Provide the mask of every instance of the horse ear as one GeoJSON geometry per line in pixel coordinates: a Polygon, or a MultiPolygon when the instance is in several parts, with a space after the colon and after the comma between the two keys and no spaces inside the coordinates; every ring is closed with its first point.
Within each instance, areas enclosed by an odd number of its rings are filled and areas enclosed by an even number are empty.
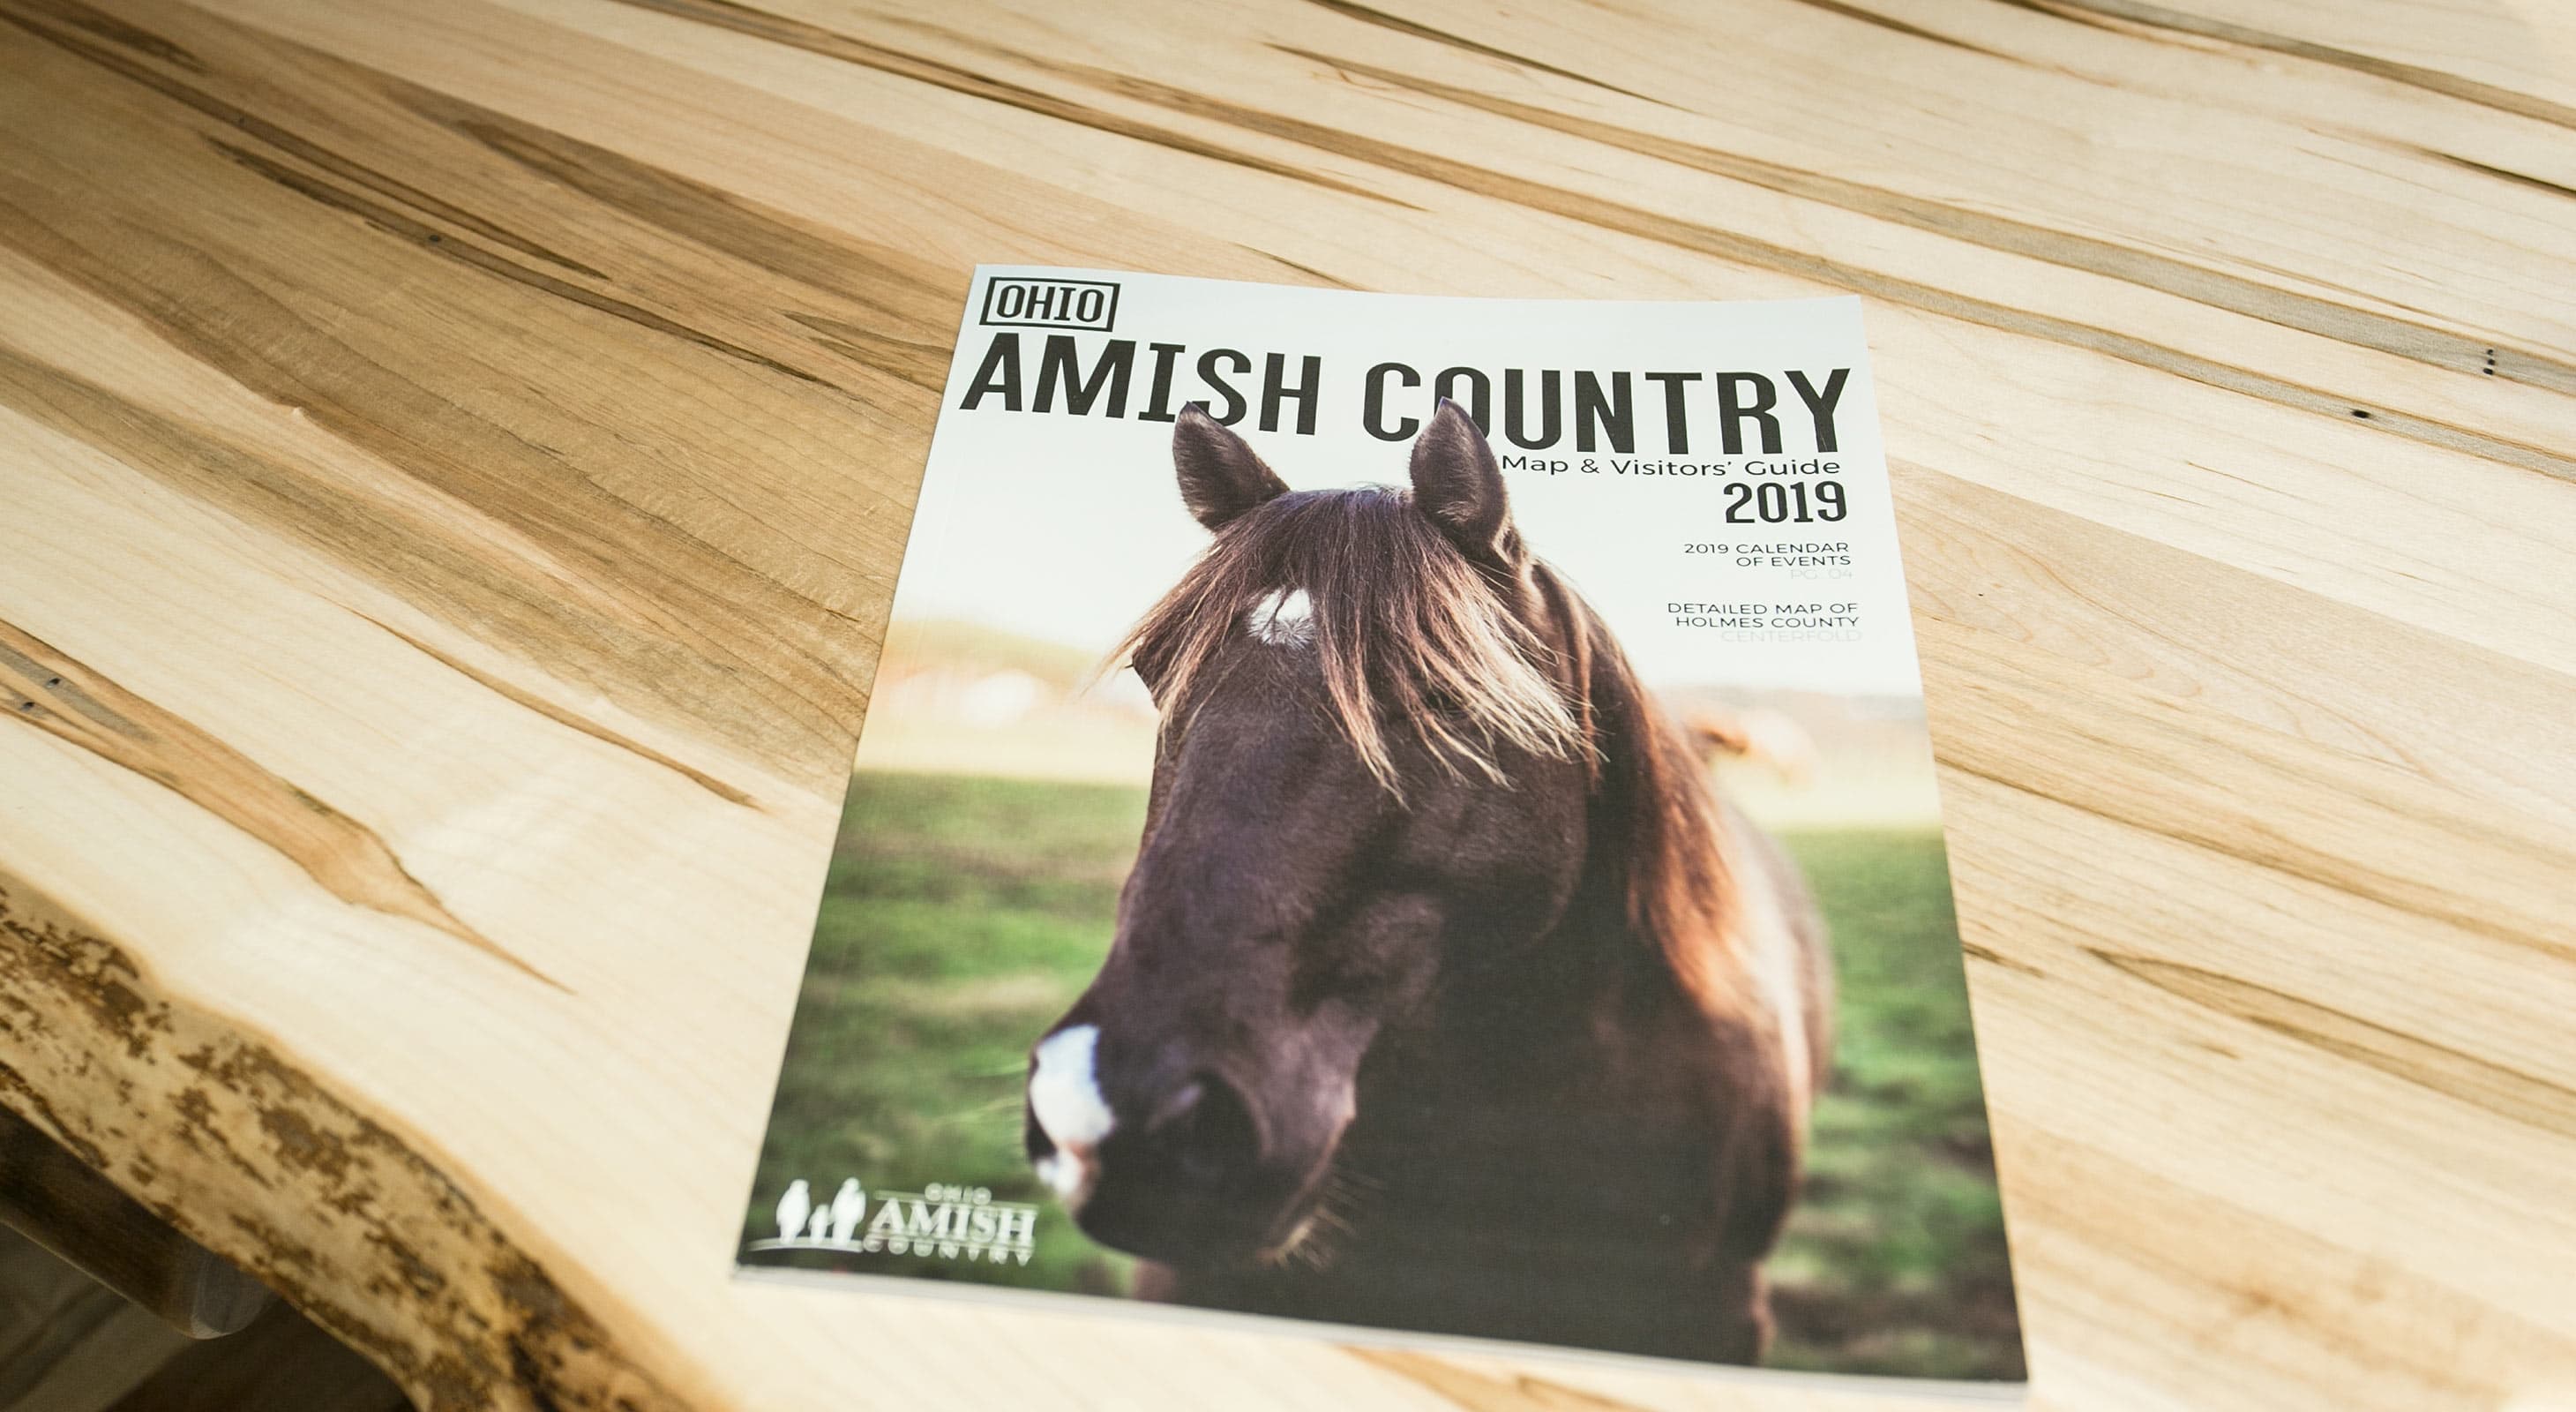
{"type": "Polygon", "coordinates": [[[1456,402],[1443,398],[1432,421],[1414,443],[1409,464],[1415,503],[1469,558],[1506,569],[1515,567],[1521,552],[1518,536],[1512,532],[1505,488],[1496,456],[1482,432],[1456,402]]]}
{"type": "Polygon", "coordinates": [[[1174,437],[1174,459],[1182,497],[1191,514],[1207,529],[1217,529],[1287,491],[1286,485],[1265,465],[1245,441],[1206,413],[1203,404],[1191,403],[1178,414],[1174,437]]]}

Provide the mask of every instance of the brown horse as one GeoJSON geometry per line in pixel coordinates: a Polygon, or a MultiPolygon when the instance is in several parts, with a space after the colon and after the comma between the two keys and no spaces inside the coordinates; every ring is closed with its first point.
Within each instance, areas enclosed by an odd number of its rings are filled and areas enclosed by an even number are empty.
{"type": "Polygon", "coordinates": [[[1094,1238],[1145,1257],[1138,1293],[1175,1303],[1738,1363],[1759,1358],[1770,1327],[1760,1270],[1794,1197],[1811,1095],[1827,1069],[1830,964],[1801,880],[1777,847],[1714,797],[1690,747],[1647,697],[1600,618],[1521,543],[1493,452],[1470,418],[1445,401],[1411,451],[1411,488],[1291,493],[1242,440],[1193,408],[1175,430],[1180,492],[1215,543],[1124,645],[1164,713],[1147,819],[1106,963],[1084,995],[1033,1049],[1025,1142],[1040,1175],[1094,1238]]]}

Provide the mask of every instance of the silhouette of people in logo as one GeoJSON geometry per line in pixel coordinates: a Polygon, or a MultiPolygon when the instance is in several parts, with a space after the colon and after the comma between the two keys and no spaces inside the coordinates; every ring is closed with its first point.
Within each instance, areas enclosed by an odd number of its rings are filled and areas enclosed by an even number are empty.
{"type": "Polygon", "coordinates": [[[865,1209],[865,1196],[858,1180],[846,1177],[830,1203],[830,1237],[836,1242],[847,1243],[856,1231],[865,1209]]]}
{"type": "Polygon", "coordinates": [[[776,1207],[776,1215],[781,1241],[794,1241],[803,1230],[813,1207],[810,1190],[806,1181],[800,1178],[794,1180],[776,1207]]]}
{"type": "Polygon", "coordinates": [[[807,1179],[793,1179],[775,1210],[780,1242],[791,1244],[806,1241],[849,1244],[858,1231],[867,1203],[863,1187],[856,1178],[845,1178],[827,1204],[817,1205],[807,1179]]]}

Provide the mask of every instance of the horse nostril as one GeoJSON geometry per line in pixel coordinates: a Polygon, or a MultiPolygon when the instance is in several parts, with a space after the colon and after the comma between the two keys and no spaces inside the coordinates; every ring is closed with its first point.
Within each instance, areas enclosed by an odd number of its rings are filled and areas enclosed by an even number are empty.
{"type": "Polygon", "coordinates": [[[1146,1137],[1193,1179],[1213,1182],[1248,1169],[1260,1159],[1260,1132],[1250,1109],[1235,1086],[1213,1073],[1201,1072],[1178,1087],[1159,1104],[1147,1126],[1146,1137]]]}

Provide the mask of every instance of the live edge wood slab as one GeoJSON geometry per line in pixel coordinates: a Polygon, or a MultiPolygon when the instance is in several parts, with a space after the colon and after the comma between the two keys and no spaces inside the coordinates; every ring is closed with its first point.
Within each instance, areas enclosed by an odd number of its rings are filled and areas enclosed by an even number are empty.
{"type": "Polygon", "coordinates": [[[2564,9],[2494,0],[2303,6],[2277,0],[1805,0],[1482,8],[1436,0],[992,9],[842,0],[0,0],[0,1102],[389,1369],[426,1408],[1847,1408],[1909,1404],[1542,1362],[1365,1350],[1164,1323],[735,1283],[728,1260],[801,962],[805,930],[970,264],[1015,259],[1427,292],[1614,297],[1866,297],[2041,1406],[2052,1409],[2487,1409],[2576,1384],[2576,28],[2564,9]]]}

